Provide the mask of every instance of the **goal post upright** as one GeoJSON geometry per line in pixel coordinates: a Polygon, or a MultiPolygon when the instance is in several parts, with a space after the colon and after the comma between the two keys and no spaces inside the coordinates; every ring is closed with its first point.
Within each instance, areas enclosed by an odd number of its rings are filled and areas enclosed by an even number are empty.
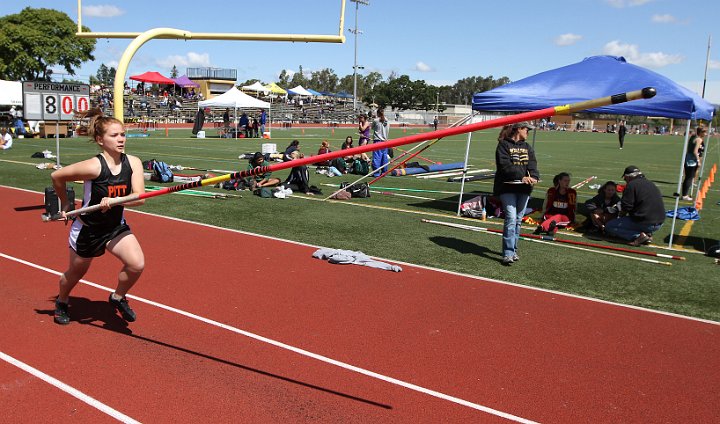
{"type": "Polygon", "coordinates": [[[317,34],[272,34],[250,33],[193,33],[189,31],[170,28],[155,28],[141,33],[133,32],[83,32],[82,27],[82,0],[78,0],[78,28],[76,36],[83,38],[124,38],[133,39],[124,52],[119,62],[114,81],[114,117],[124,123],[124,101],[123,94],[124,82],[129,64],[137,50],[148,41],[153,39],[210,40],[264,41],[279,42],[295,42],[344,43],[346,38],[343,34],[345,10],[345,0],[340,0],[341,7],[339,22],[339,30],[337,35],[317,34]]]}

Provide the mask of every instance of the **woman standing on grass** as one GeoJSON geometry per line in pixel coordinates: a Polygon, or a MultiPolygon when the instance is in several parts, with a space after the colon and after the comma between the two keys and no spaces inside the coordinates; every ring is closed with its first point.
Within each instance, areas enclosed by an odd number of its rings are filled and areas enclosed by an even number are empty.
{"type": "Polygon", "coordinates": [[[502,247],[503,253],[502,264],[508,266],[519,260],[517,249],[523,215],[526,208],[534,185],[538,182],[539,176],[534,150],[526,141],[529,130],[534,128],[528,121],[504,126],[498,138],[498,144],[496,150],[496,171],[494,185],[494,194],[501,200],[504,216],[502,247]]]}
{"type": "Polygon", "coordinates": [[[695,134],[689,140],[684,167],[684,179],[682,185],[682,200],[691,201],[694,199],[687,194],[689,193],[696,175],[700,162],[701,151],[703,146],[703,139],[706,133],[705,127],[698,127],[695,134]]]}
{"type": "MultiPolygon", "coordinates": [[[[99,116],[91,121],[88,132],[93,141],[101,148],[102,152],[90,159],[70,165],[52,173],[53,186],[61,202],[61,219],[67,219],[65,214],[70,208],[66,192],[67,181],[84,180],[83,207],[100,204],[101,210],[78,216],[72,224],[69,239],[69,267],[60,277],[58,294],[55,305],[54,322],[64,325],[69,323],[68,306],[70,292],[87,271],[94,257],[102,256],[107,250],[123,263],[115,292],[110,295],[109,300],[127,322],[135,321],[136,315],[129,305],[125,295],[138,280],[144,268],[144,254],[136,238],[124,220],[124,205],[109,206],[110,198],[145,193],[142,163],[139,158],[125,154],[125,130],[122,123],[115,118],[99,116]]],[[[124,204],[128,206],[138,206],[144,204],[144,199],[124,204]]]]}
{"type": "Polygon", "coordinates": [[[358,126],[359,139],[358,140],[358,146],[363,146],[369,142],[370,130],[370,122],[368,122],[367,115],[361,113],[358,118],[359,121],[358,126]]]}

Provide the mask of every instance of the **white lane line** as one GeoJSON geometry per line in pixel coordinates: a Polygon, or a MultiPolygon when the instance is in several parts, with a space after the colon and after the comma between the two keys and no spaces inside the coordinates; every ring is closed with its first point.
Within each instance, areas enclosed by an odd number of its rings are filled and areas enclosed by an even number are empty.
{"type": "Polygon", "coordinates": [[[122,413],[103,403],[68,385],[53,377],[46,374],[41,371],[0,351],[0,359],[1,359],[46,382],[56,387],[66,393],[112,417],[123,423],[134,424],[139,424],[140,422],[122,413]]]}
{"type": "MultiPolygon", "coordinates": [[[[153,301],[136,296],[127,294],[127,297],[146,304],[221,328],[234,333],[238,334],[323,362],[351,371],[441,399],[513,421],[518,423],[529,424],[536,422],[498,410],[426,388],[349,364],[296,347],[225,324],[204,317],[153,301]]],[[[40,270],[60,276],[61,272],[21,259],[0,252],[0,257],[40,270]]],[[[81,278],[80,282],[95,288],[113,293],[112,289],[81,278]]]]}

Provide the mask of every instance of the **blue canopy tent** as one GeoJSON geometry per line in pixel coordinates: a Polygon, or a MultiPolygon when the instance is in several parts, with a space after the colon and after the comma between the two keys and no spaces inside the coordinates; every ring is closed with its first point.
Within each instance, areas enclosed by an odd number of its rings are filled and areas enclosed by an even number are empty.
{"type": "Polygon", "coordinates": [[[680,119],[711,120],[714,109],[712,105],[690,90],[655,72],[626,62],[623,57],[609,56],[593,56],[574,64],[541,73],[473,96],[472,109],[490,111],[528,111],[597,98],[650,86],[656,88],[658,94],[652,99],[635,102],[630,102],[592,109],[588,112],[622,115],[657,116],[680,119]]]}
{"type": "MultiPolygon", "coordinates": [[[[598,98],[651,86],[657,89],[657,95],[651,99],[625,103],[592,109],[587,112],[622,115],[657,116],[688,120],[683,150],[677,192],[681,190],[683,167],[689,136],[691,120],[712,120],[714,107],[695,93],[665,77],[647,69],[628,63],[623,57],[609,56],[594,56],[577,63],[544,72],[485,92],[477,93],[473,96],[472,111],[512,111],[516,112],[534,110],[598,98]]],[[[675,222],[673,218],[669,244],[672,245],[675,222]]],[[[679,200],[677,196],[674,209],[678,209],[679,200]]]]}
{"type": "Polygon", "coordinates": [[[317,91],[309,88],[308,87],[307,91],[314,96],[321,96],[324,94],[322,93],[317,91]]]}
{"type": "Polygon", "coordinates": [[[336,93],[336,97],[346,99],[353,98],[353,95],[343,91],[336,93]]]}

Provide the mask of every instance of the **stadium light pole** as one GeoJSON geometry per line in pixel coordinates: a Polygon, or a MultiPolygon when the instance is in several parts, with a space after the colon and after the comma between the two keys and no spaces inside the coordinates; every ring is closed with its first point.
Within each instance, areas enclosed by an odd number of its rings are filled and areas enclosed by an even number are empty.
{"type": "Polygon", "coordinates": [[[356,4],[355,19],[355,24],[354,28],[347,30],[354,34],[354,55],[353,78],[354,83],[353,86],[353,111],[357,111],[357,73],[358,67],[357,63],[358,33],[362,34],[362,31],[358,30],[358,16],[359,4],[369,5],[369,0],[349,0],[356,4]]]}

